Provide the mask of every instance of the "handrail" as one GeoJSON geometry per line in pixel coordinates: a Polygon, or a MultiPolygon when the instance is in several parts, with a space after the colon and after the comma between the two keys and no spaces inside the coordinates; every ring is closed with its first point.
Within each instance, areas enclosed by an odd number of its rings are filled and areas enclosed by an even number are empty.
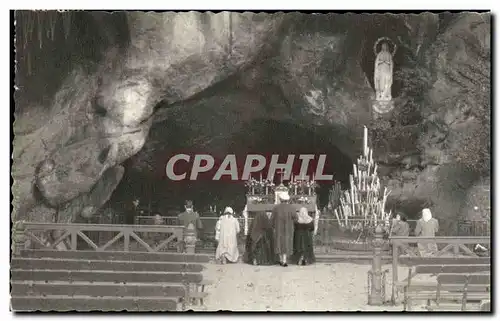
{"type": "Polygon", "coordinates": [[[69,242],[69,248],[72,250],[77,250],[79,237],[96,251],[104,251],[123,237],[123,251],[129,251],[131,241],[135,241],[149,252],[157,252],[161,251],[171,243],[174,242],[179,246],[178,250],[194,253],[196,238],[193,225],[187,227],[171,225],[130,225],[98,224],[76,223],[44,223],[16,221],[12,230],[13,236],[12,246],[14,255],[20,255],[20,251],[26,247],[28,239],[37,244],[43,248],[53,249],[64,242],[69,242]],[[83,232],[93,232],[91,231],[106,232],[118,232],[113,237],[104,244],[96,243],[83,232]],[[149,244],[142,233],[146,234],[148,233],[171,234],[162,239],[159,244],[149,244]],[[62,233],[52,242],[47,242],[46,238],[41,238],[37,232],[47,232],[50,231],[58,231],[62,233]]]}
{"type": "Polygon", "coordinates": [[[49,230],[66,229],[86,231],[101,231],[120,232],[124,230],[131,230],[137,232],[167,232],[182,229],[184,228],[182,226],[170,225],[142,225],[122,224],[118,225],[114,224],[98,224],[76,223],[40,223],[26,222],[25,225],[26,229],[31,230],[49,230]]]}
{"type": "Polygon", "coordinates": [[[469,244],[486,243],[490,243],[490,236],[446,236],[426,237],[418,236],[414,237],[406,236],[390,236],[389,239],[391,244],[402,244],[424,242],[432,242],[440,244],[446,243],[451,244],[469,244]]]}

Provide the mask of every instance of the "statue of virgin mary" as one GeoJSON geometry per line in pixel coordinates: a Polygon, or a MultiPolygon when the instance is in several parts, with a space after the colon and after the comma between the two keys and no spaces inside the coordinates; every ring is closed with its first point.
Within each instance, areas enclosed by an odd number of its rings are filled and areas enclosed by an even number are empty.
{"type": "Polygon", "coordinates": [[[378,44],[381,40],[390,40],[385,38],[381,38],[375,43],[374,50],[376,55],[374,75],[374,82],[376,94],[376,101],[392,101],[391,90],[393,80],[393,56],[396,50],[395,45],[392,54],[389,50],[388,42],[386,41],[382,43],[380,52],[377,53],[376,50],[378,44]]]}

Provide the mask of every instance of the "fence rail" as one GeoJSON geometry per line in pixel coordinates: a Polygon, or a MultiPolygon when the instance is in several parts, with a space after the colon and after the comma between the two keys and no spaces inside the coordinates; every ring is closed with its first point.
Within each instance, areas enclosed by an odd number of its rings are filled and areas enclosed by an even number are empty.
{"type": "Polygon", "coordinates": [[[49,223],[15,222],[13,230],[13,238],[16,250],[31,248],[54,249],[60,245],[67,247],[72,250],[87,249],[91,249],[97,251],[116,250],[119,245],[119,250],[128,251],[138,250],[152,252],[164,251],[168,249],[175,248],[185,238],[186,234],[185,228],[180,226],[158,225],[126,225],[104,224],[71,224],[49,223]],[[88,234],[92,232],[104,232],[111,237],[105,240],[100,237],[93,240],[88,234]]]}
{"type": "MultiPolygon", "coordinates": [[[[319,220],[317,233],[314,238],[315,252],[324,254],[337,252],[341,249],[363,251],[371,251],[372,247],[371,244],[364,242],[356,242],[359,232],[344,229],[339,226],[338,221],[334,218],[320,218],[319,220]]],[[[448,222],[454,224],[455,228],[446,233],[442,231],[438,233],[438,236],[489,236],[490,233],[489,228],[490,226],[488,221],[453,221],[448,222]]],[[[199,234],[200,239],[197,244],[197,249],[214,250],[216,246],[215,237],[215,228],[218,217],[200,217],[203,227],[203,232],[199,234]]],[[[154,224],[155,220],[155,216],[135,216],[135,224],[139,225],[146,224],[154,224]]],[[[177,217],[169,216],[161,216],[161,224],[172,225],[179,225],[177,217]]],[[[408,220],[410,226],[411,236],[418,220],[408,220]]],[[[238,216],[238,220],[242,231],[244,230],[244,218],[238,216]]],[[[359,219],[349,219],[350,226],[354,226],[358,222],[363,221],[359,219]]],[[[241,240],[244,245],[244,236],[241,234],[241,240]]],[[[442,219],[443,225],[449,223],[442,219]]],[[[252,218],[249,218],[249,227],[251,224],[252,218]]]]}
{"type": "MultiPolygon", "coordinates": [[[[135,225],[113,224],[83,224],[25,223],[26,235],[29,239],[28,243],[43,248],[60,246],[84,248],[98,250],[114,249],[158,251],[178,251],[178,242],[182,237],[182,229],[179,225],[178,218],[173,216],[161,216],[161,222],[155,222],[156,218],[152,216],[135,216],[135,225]],[[166,239],[170,239],[163,247],[157,248],[166,239]],[[46,239],[47,234],[51,236],[50,240],[46,239]],[[175,235],[172,239],[168,238],[175,235]]],[[[337,253],[342,250],[365,251],[372,251],[372,246],[371,242],[356,241],[359,232],[346,229],[340,227],[337,220],[333,218],[324,217],[319,219],[317,232],[314,238],[315,252],[319,254],[337,253]]],[[[456,228],[447,233],[441,231],[437,236],[490,236],[490,225],[488,221],[462,221],[448,222],[440,219],[441,226],[453,224],[456,228]]],[[[215,228],[218,217],[200,217],[203,227],[196,242],[197,251],[214,251],[216,246],[215,235],[215,228]]],[[[245,236],[241,232],[238,241],[242,250],[245,243],[245,236]]],[[[244,218],[238,217],[242,232],[244,229],[244,218]]],[[[408,221],[412,232],[416,224],[416,220],[408,221]]],[[[350,219],[350,227],[362,220],[350,219]]],[[[385,241],[384,249],[388,247],[389,242],[385,241]]],[[[252,218],[248,218],[251,225],[252,218]]]]}

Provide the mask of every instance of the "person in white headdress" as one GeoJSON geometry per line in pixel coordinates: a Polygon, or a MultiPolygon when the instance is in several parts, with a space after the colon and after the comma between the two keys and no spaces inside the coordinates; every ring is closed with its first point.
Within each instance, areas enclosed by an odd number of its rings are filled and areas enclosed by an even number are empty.
{"type": "Polygon", "coordinates": [[[234,263],[238,261],[239,256],[239,252],[237,242],[237,235],[240,231],[240,226],[238,220],[234,216],[234,210],[230,207],[226,207],[223,214],[219,219],[216,225],[216,237],[215,237],[218,242],[218,244],[215,255],[216,260],[217,260],[224,264],[228,261],[234,263]]]}
{"type": "MultiPolygon", "coordinates": [[[[415,230],[415,236],[428,237],[435,237],[435,236],[439,229],[439,224],[437,220],[433,218],[430,209],[424,208],[422,211],[422,217],[417,223],[415,230]]],[[[418,248],[421,256],[430,256],[438,252],[437,243],[431,241],[431,242],[418,242],[418,248]]]]}
{"type": "Polygon", "coordinates": [[[297,214],[297,221],[295,222],[294,239],[294,261],[299,265],[306,265],[314,263],[315,259],[313,245],[313,237],[314,225],[313,218],[309,214],[307,208],[301,207],[297,214]]]}
{"type": "Polygon", "coordinates": [[[280,265],[285,267],[288,266],[287,262],[287,258],[293,254],[294,221],[296,220],[296,208],[288,202],[290,198],[288,192],[283,191],[278,194],[281,203],[277,205],[273,208],[272,215],[273,239],[275,254],[279,256],[280,265]]]}

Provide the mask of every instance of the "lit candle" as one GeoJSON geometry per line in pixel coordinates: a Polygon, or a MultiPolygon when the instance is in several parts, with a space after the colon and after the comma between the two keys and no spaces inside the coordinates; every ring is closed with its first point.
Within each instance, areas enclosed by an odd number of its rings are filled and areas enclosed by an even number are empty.
{"type": "Polygon", "coordinates": [[[367,143],[368,137],[367,128],[368,127],[364,126],[364,130],[363,145],[364,156],[366,157],[367,155],[366,156],[367,150],[367,143]]]}

